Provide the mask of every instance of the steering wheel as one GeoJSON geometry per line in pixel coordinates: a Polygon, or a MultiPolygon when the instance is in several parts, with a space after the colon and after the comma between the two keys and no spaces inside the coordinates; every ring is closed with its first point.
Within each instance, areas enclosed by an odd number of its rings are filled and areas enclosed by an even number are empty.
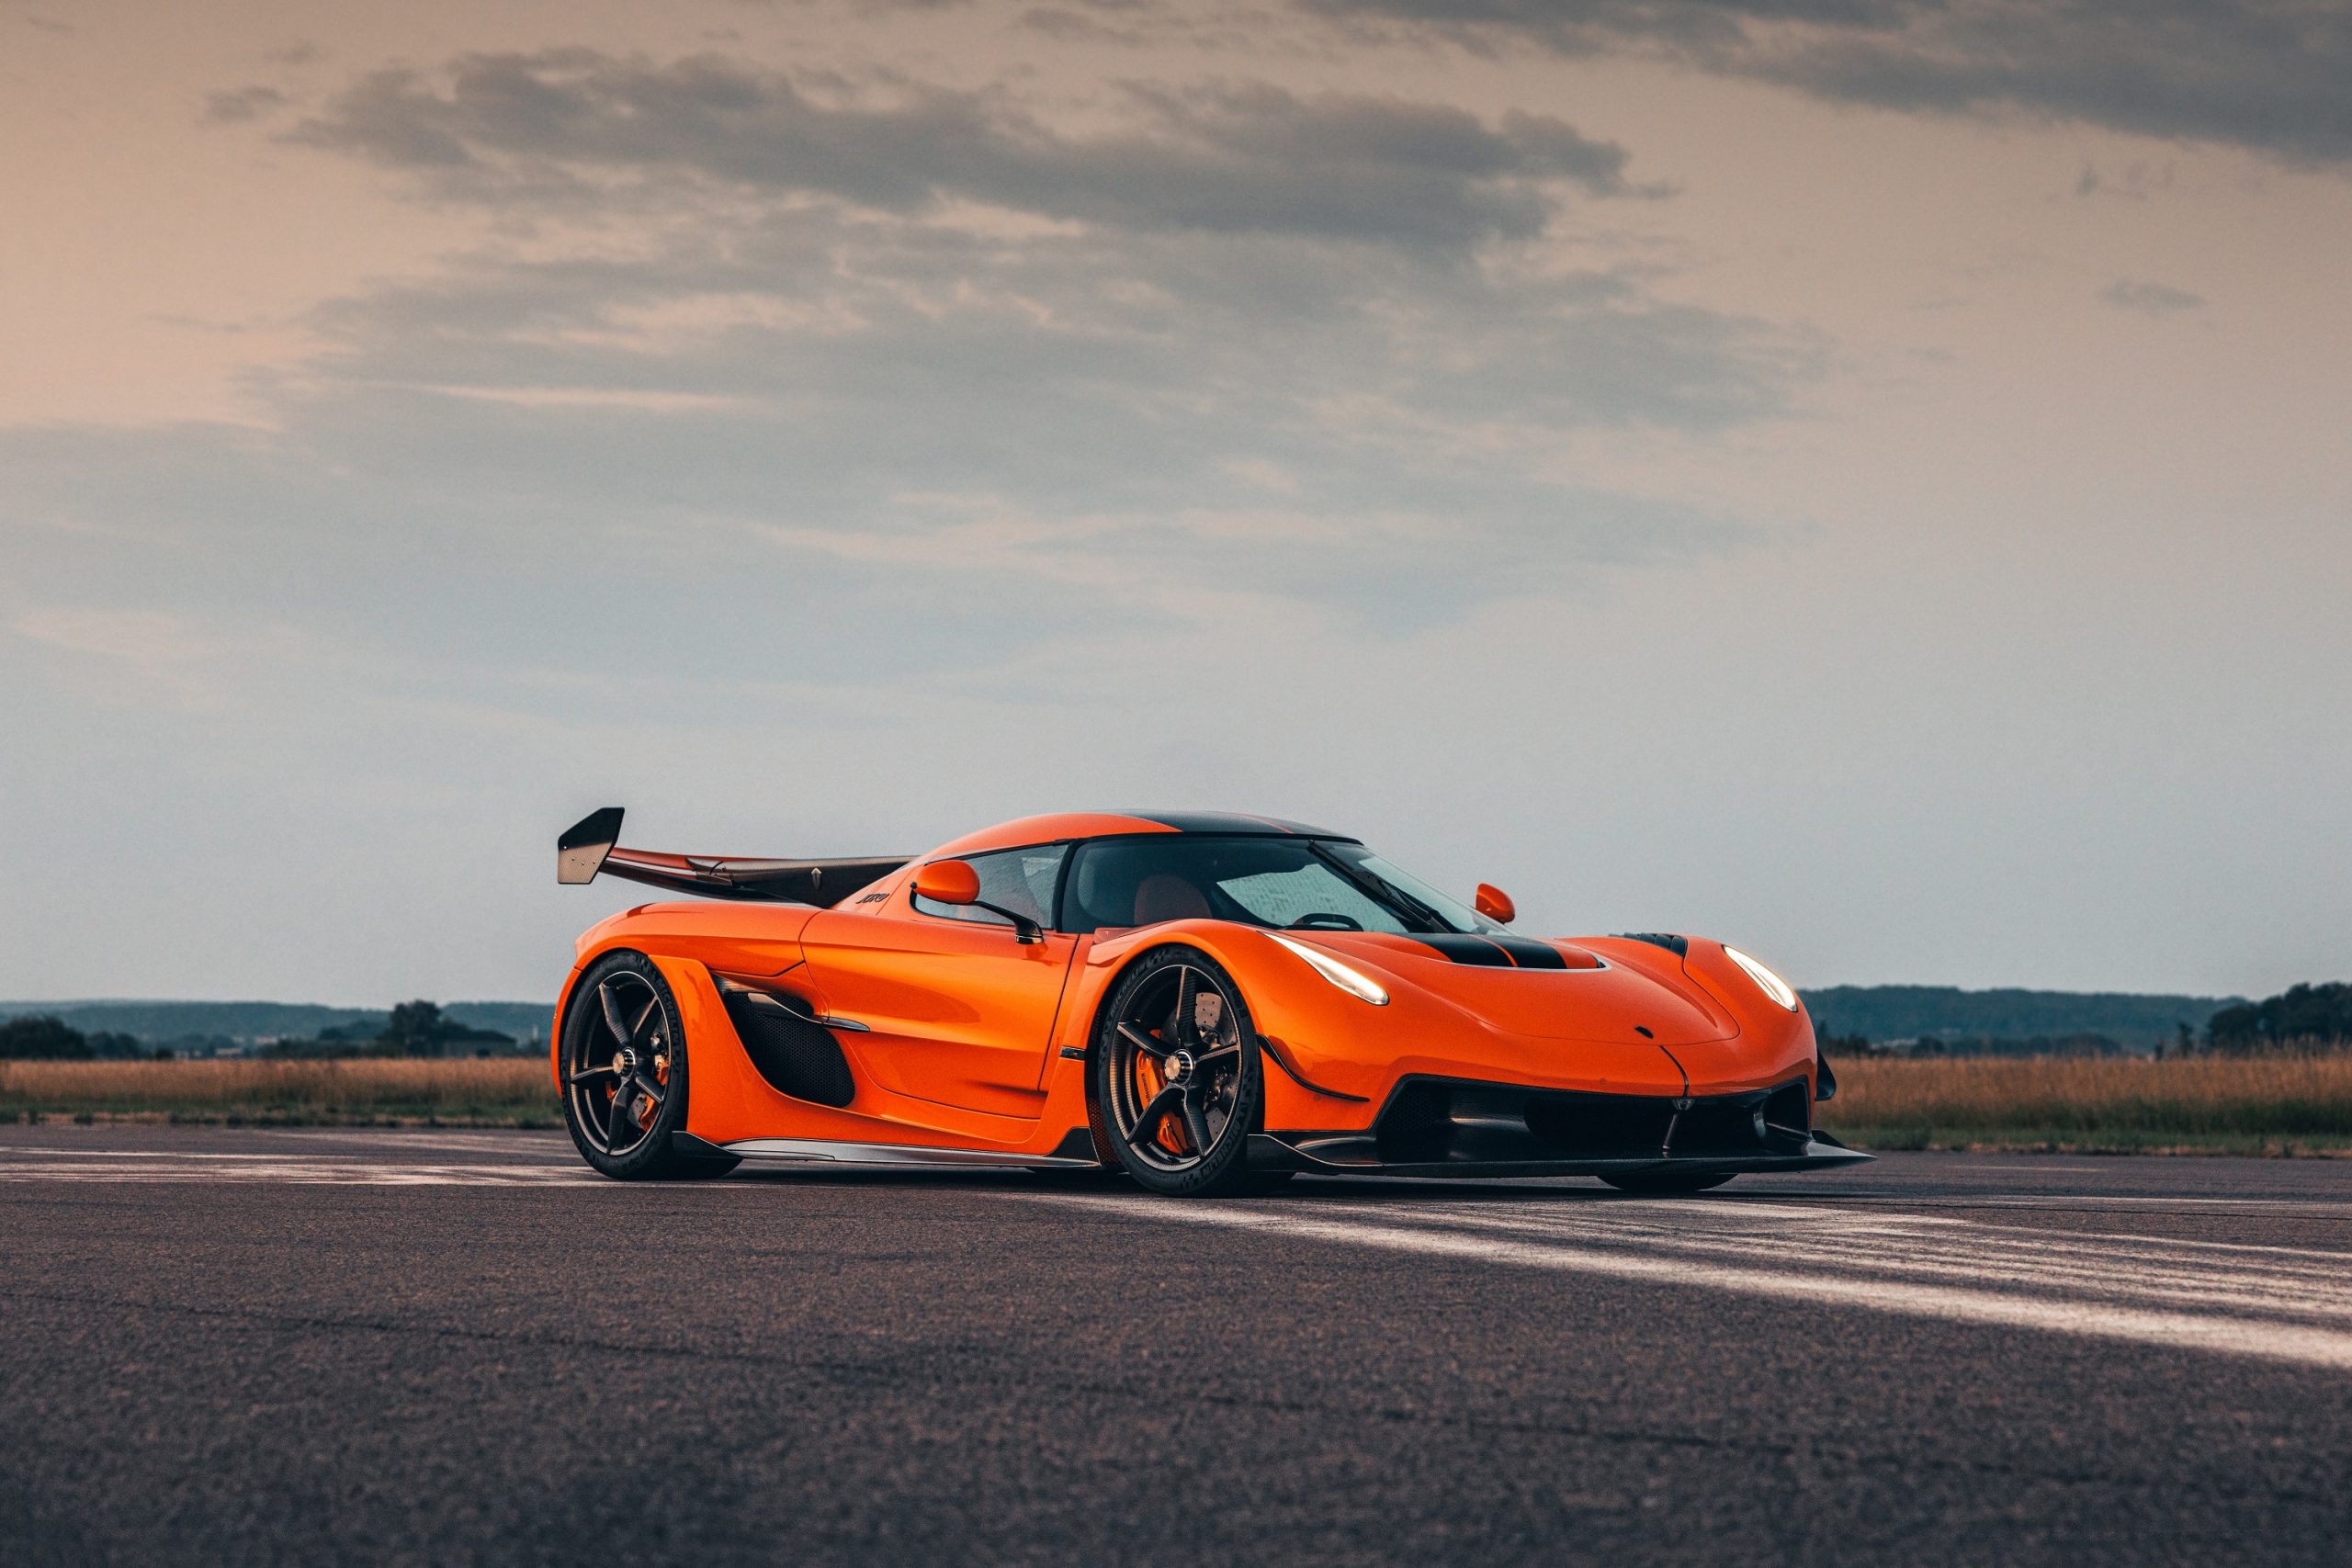
{"type": "Polygon", "coordinates": [[[1364,930],[1358,920],[1347,915],[1334,912],[1309,912],[1292,920],[1285,929],[1294,930],[1327,930],[1359,931],[1364,930]]]}

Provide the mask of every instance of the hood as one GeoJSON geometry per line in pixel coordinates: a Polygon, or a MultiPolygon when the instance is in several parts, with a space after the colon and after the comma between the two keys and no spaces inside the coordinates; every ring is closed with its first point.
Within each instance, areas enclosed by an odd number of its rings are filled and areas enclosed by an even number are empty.
{"type": "Polygon", "coordinates": [[[1517,937],[1430,937],[1316,931],[1284,933],[1342,956],[1359,959],[1502,1031],[1528,1037],[1667,1045],[1724,1040],[1738,1034],[1738,1022],[1698,988],[1601,958],[1581,948],[1517,937]]]}

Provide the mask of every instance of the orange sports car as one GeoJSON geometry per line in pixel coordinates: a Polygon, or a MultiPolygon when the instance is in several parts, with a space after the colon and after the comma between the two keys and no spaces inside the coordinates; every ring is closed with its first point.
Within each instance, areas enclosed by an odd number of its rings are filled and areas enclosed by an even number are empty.
{"type": "Polygon", "coordinates": [[[1836,1089],[1799,998],[1770,969],[1719,942],[1659,933],[1544,941],[1510,933],[1512,901],[1488,886],[1465,908],[1346,835],[1251,815],[1129,811],[1036,816],[980,830],[920,856],[794,861],[661,853],[616,847],[622,810],[596,811],[559,838],[559,881],[584,884],[602,873],[711,900],[639,905],[588,930],[557,1007],[552,1066],[574,1143],[595,1169],[622,1179],[718,1176],[745,1159],[1121,1170],[1150,1191],[1188,1197],[1258,1191],[1298,1172],[1446,1178],[1587,1175],[1635,1192],[1696,1192],[1746,1172],[1824,1168],[1866,1159],[1813,1128],[1813,1106],[1836,1089]]]}

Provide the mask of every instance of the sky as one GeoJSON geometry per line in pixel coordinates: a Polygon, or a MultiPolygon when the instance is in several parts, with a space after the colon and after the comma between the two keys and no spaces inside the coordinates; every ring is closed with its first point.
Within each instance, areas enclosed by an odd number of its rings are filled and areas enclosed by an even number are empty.
{"type": "Polygon", "coordinates": [[[979,824],[1042,810],[1125,806],[1255,810],[1357,834],[1442,886],[1504,886],[1532,934],[1680,930],[1733,941],[1805,985],[1887,982],[2256,994],[2352,973],[2352,6],[2340,0],[752,0],[0,2],[0,997],[267,998],[345,1003],[553,995],[580,929],[639,895],[553,884],[552,837],[592,807],[622,804],[639,848],[779,856],[915,852],[979,824]]]}

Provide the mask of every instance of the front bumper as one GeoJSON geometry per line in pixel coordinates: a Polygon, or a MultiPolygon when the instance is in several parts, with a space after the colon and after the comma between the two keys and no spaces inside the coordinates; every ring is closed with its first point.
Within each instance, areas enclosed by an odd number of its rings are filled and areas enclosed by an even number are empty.
{"type": "Polygon", "coordinates": [[[1252,1168],[1319,1173],[1426,1177],[1634,1176],[1671,1170],[1697,1175],[1822,1169],[1861,1163],[1871,1158],[1812,1131],[1810,1085],[1802,1077],[1765,1089],[1714,1096],[1611,1095],[1538,1089],[1482,1081],[1419,1077],[1400,1080],[1369,1130],[1345,1132],[1285,1132],[1252,1134],[1248,1152],[1252,1168]]]}

